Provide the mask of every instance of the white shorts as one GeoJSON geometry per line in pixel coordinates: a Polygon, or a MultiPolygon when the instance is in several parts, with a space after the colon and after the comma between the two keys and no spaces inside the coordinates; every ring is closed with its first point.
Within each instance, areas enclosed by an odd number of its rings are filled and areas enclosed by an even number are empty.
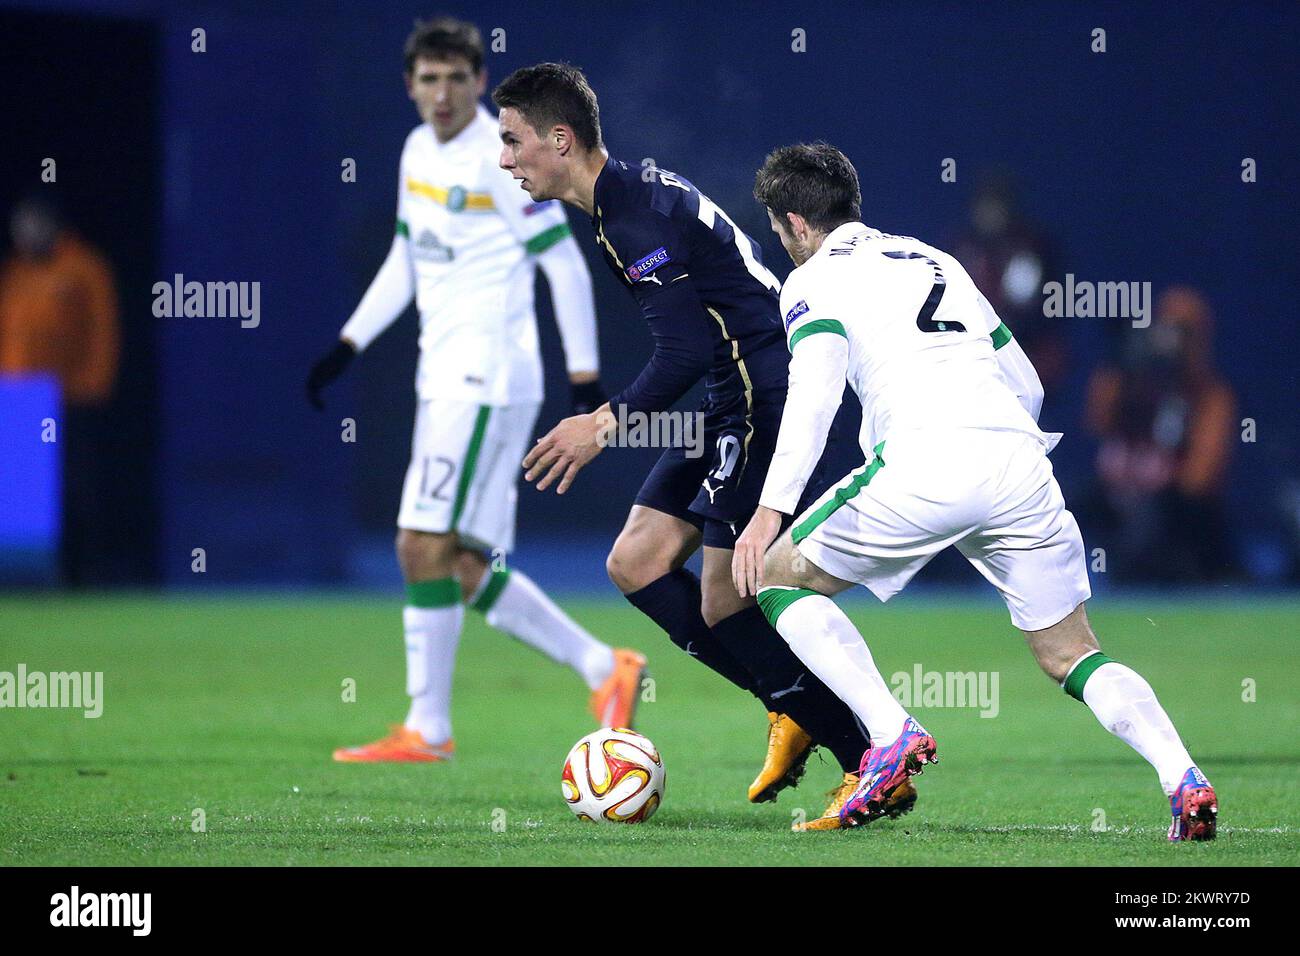
{"type": "Polygon", "coordinates": [[[949,431],[910,431],[889,436],[874,459],[853,472],[804,512],[791,527],[794,544],[817,567],[838,578],[866,585],[882,602],[897,594],[934,555],[953,544],[1002,595],[1014,624],[1023,630],[1038,630],[1054,625],[1091,596],[1083,544],[1076,520],[1068,511],[1041,441],[1024,433],[957,428],[949,431]]]}
{"type": "Polygon", "coordinates": [[[541,404],[533,403],[505,406],[489,406],[454,400],[435,398],[419,401],[412,442],[411,461],[406,474],[397,524],[400,528],[433,533],[456,532],[467,546],[510,552],[514,545],[518,479],[522,474],[522,464],[541,404]]]}

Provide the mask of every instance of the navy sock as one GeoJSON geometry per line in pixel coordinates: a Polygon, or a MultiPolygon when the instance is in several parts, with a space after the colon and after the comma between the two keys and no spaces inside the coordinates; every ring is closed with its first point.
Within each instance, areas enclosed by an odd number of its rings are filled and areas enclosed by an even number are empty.
{"type": "Polygon", "coordinates": [[[863,752],[870,747],[870,738],[850,708],[838,697],[796,656],[782,637],[768,622],[761,609],[756,605],[738,612],[714,625],[712,631],[720,643],[754,675],[755,692],[771,711],[787,714],[819,744],[832,752],[844,772],[857,772],[863,752]]]}
{"type": "Polygon", "coordinates": [[[673,643],[741,689],[755,694],[755,681],[747,669],[726,649],[721,645],[705,623],[701,613],[701,586],[697,575],[684,568],[679,568],[659,578],[642,588],[625,596],[629,602],[666,632],[673,643]]]}

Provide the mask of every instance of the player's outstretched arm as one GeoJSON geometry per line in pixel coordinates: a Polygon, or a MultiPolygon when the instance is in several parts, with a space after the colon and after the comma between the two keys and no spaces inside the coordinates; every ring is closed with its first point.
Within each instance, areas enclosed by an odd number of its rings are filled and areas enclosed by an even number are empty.
{"type": "Polygon", "coordinates": [[[312,367],[307,380],[308,399],[317,410],[323,410],[322,390],[344,373],[353,358],[362,351],[400,316],[414,297],[415,285],[407,241],[400,224],[388,254],[353,314],[340,332],[340,340],[312,367]]]}
{"type": "Polygon", "coordinates": [[[763,566],[765,554],[779,535],[783,518],[782,513],[760,505],[737,541],[733,553],[733,582],[740,597],[755,596],[763,585],[763,566]]]}
{"type": "Polygon", "coordinates": [[[689,279],[684,278],[642,301],[642,308],[655,340],[655,352],[635,382],[593,413],[566,418],[535,444],[523,462],[526,481],[537,480],[537,490],[545,490],[558,480],[557,494],[565,494],[580,470],[601,452],[618,420],[614,409],[623,408],[625,413],[662,411],[670,406],[707,372],[712,360],[712,339],[706,324],[709,320],[689,279]]]}
{"type": "Polygon", "coordinates": [[[544,491],[558,480],[557,494],[564,494],[572,484],[579,470],[596,457],[608,442],[608,436],[617,423],[607,403],[592,413],[573,416],[562,421],[538,441],[521,462],[526,471],[524,480],[531,481],[537,480],[537,490],[544,491]]]}
{"type": "Polygon", "coordinates": [[[325,386],[341,376],[356,355],[355,345],[346,339],[341,339],[329,351],[312,366],[307,379],[307,392],[309,401],[317,411],[324,411],[324,404],[321,394],[325,386]]]}

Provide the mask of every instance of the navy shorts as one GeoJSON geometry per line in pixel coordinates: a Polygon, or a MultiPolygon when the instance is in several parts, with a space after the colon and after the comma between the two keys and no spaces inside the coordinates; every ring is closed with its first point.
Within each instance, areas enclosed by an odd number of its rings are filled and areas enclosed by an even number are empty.
{"type": "MultiPolygon", "coordinates": [[[[731,550],[757,508],[778,435],[785,398],[783,390],[770,400],[755,396],[752,412],[743,400],[723,406],[705,402],[703,453],[691,458],[692,449],[678,447],[665,450],[647,476],[634,503],[683,519],[703,532],[704,546],[731,550]]],[[[830,430],[826,448],[797,506],[796,515],[865,459],[856,441],[861,408],[848,390],[830,430]]]]}

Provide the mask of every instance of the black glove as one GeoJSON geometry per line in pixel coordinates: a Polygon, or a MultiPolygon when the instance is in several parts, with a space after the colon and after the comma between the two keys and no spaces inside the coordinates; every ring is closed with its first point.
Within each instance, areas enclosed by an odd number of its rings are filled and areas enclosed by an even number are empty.
{"type": "Polygon", "coordinates": [[[574,415],[591,414],[607,402],[608,398],[598,380],[586,383],[578,384],[571,384],[571,402],[574,415]]]}
{"type": "Polygon", "coordinates": [[[308,400],[318,410],[324,410],[324,405],[321,396],[322,389],[340,376],[356,356],[356,351],[350,343],[340,340],[326,355],[314,364],[309,374],[306,385],[308,400]]]}

